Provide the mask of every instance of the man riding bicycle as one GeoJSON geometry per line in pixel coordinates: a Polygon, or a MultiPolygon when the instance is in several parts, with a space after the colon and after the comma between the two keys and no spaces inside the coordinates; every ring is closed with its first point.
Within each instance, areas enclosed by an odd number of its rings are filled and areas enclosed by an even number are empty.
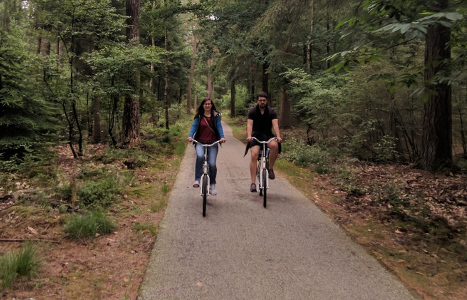
{"type": "Polygon", "coordinates": [[[253,136],[262,141],[266,141],[275,136],[271,131],[273,130],[277,139],[267,143],[270,150],[269,173],[269,179],[274,179],[275,175],[273,169],[274,164],[281,149],[280,144],[281,140],[277,114],[274,109],[268,106],[268,95],[264,92],[257,93],[257,105],[249,110],[247,118],[247,140],[248,142],[245,153],[250,149],[251,156],[250,167],[251,182],[250,189],[251,192],[256,192],[256,167],[260,149],[260,144],[252,139],[253,136]]]}

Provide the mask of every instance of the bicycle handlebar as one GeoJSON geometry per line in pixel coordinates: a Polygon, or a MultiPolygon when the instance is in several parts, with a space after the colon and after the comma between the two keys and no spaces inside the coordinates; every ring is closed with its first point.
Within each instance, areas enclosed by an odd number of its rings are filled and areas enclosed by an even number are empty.
{"type": "Polygon", "coordinates": [[[211,144],[204,144],[194,139],[192,139],[192,143],[193,142],[200,145],[201,146],[206,147],[210,147],[215,145],[221,142],[221,140],[217,140],[217,141],[211,144]]]}
{"type": "Polygon", "coordinates": [[[255,137],[253,137],[251,138],[262,144],[266,144],[272,141],[273,140],[277,140],[277,137],[273,137],[268,140],[269,141],[261,141],[255,137]]]}

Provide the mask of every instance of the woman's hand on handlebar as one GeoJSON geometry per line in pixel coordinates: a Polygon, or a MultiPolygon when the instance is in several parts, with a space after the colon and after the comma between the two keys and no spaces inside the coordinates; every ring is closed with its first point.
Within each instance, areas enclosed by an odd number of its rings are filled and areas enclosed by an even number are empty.
{"type": "Polygon", "coordinates": [[[192,142],[193,140],[193,138],[192,137],[188,137],[187,140],[188,142],[192,142]]]}
{"type": "Polygon", "coordinates": [[[226,141],[226,139],[225,138],[221,138],[220,141],[220,143],[225,143],[226,141]]]}

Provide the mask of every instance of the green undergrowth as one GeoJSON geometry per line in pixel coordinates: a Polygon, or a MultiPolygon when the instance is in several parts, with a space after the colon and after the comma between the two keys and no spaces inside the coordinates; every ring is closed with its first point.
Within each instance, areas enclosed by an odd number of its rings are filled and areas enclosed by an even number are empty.
{"type": "Polygon", "coordinates": [[[5,288],[10,286],[17,280],[23,278],[29,278],[37,275],[39,270],[42,263],[38,252],[37,247],[30,243],[26,243],[20,250],[16,252],[11,252],[0,256],[0,287],[5,288]]]}
{"type": "Polygon", "coordinates": [[[66,219],[64,231],[65,231],[67,237],[71,239],[77,239],[77,240],[93,238],[102,235],[109,234],[116,230],[117,226],[113,220],[111,220],[107,213],[100,211],[89,211],[83,214],[75,214],[69,215],[66,219]]]}

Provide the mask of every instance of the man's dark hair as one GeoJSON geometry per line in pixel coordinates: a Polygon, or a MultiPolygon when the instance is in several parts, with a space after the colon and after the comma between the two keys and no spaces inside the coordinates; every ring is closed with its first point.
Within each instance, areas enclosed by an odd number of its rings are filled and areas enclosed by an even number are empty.
{"type": "Polygon", "coordinates": [[[268,101],[269,99],[269,97],[267,93],[262,91],[258,93],[256,99],[257,100],[260,98],[258,97],[263,97],[267,99],[268,101]]]}

